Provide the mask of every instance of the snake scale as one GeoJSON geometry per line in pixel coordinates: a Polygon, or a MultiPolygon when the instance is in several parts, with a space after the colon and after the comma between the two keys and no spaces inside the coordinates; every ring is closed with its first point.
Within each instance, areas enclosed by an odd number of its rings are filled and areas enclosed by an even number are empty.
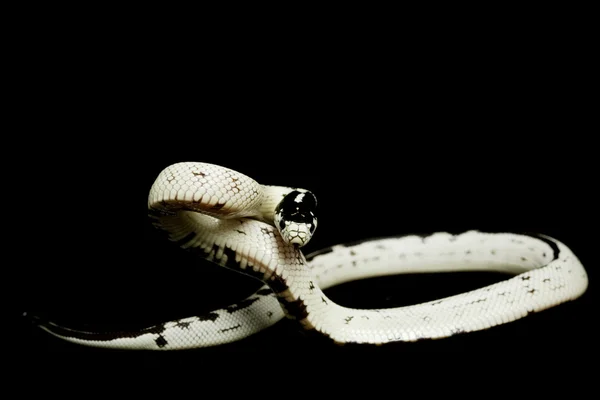
{"type": "Polygon", "coordinates": [[[167,233],[172,242],[213,262],[263,281],[264,285],[255,293],[237,304],[200,315],[163,323],[134,332],[87,332],[64,327],[49,321],[37,320],[40,327],[58,337],[79,344],[106,348],[168,350],[214,346],[239,340],[261,331],[285,317],[297,320],[304,328],[329,338],[336,343],[381,344],[390,342],[440,338],[490,328],[579,297],[588,288],[587,274],[579,260],[567,246],[555,239],[541,234],[489,233],[470,231],[455,235],[441,232],[425,236],[416,235],[369,240],[349,245],[338,245],[304,256],[301,247],[309,241],[317,225],[314,194],[302,189],[263,185],[240,173],[217,165],[195,162],[182,162],[167,167],[158,176],[149,193],[148,209],[154,225],[167,233]],[[476,290],[420,304],[390,309],[353,309],[340,306],[329,299],[322,290],[352,280],[396,274],[451,271],[497,271],[512,274],[510,278],[476,290]]]}

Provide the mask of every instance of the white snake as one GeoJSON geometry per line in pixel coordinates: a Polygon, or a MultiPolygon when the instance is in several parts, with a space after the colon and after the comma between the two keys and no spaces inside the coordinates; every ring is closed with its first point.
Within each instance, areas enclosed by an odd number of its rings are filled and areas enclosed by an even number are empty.
{"type": "Polygon", "coordinates": [[[471,231],[456,235],[437,233],[427,236],[409,236],[366,241],[349,246],[339,245],[305,257],[299,248],[308,242],[316,226],[316,218],[312,220],[313,195],[305,190],[259,184],[247,176],[226,168],[206,163],[187,162],[170,165],[160,173],[150,191],[148,202],[149,212],[156,226],[168,233],[170,239],[185,249],[194,251],[211,261],[262,280],[266,285],[240,303],[202,315],[164,323],[138,331],[106,333],[77,331],[46,321],[38,320],[40,327],[61,338],[79,344],[110,348],[170,350],[213,346],[245,338],[272,325],[285,316],[296,319],[306,328],[330,338],[337,343],[383,344],[389,342],[448,337],[457,334],[490,328],[579,297],[588,288],[587,274],[576,256],[564,244],[548,236],[507,233],[486,233],[471,231]],[[341,283],[369,277],[406,273],[444,271],[499,271],[516,275],[509,279],[469,292],[421,304],[391,309],[367,310],[345,308],[332,302],[321,290],[341,283]],[[295,203],[299,205],[297,212],[288,208],[295,203]],[[301,210],[305,199],[309,202],[308,209],[301,210]],[[285,203],[280,202],[291,192],[285,203]]]}

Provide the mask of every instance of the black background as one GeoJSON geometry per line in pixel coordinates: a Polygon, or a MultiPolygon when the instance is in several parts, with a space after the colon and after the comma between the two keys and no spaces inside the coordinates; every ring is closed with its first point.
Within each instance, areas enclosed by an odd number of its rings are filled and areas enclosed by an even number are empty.
{"type": "MultiPolygon", "coordinates": [[[[441,340],[381,346],[336,346],[300,332],[294,322],[286,321],[249,339],[229,345],[174,354],[144,353],[143,361],[161,365],[179,357],[203,357],[242,352],[272,356],[297,350],[311,354],[398,353],[435,350],[546,350],[568,353],[585,352],[591,341],[591,314],[595,267],[590,229],[597,223],[593,187],[597,179],[588,128],[590,106],[584,98],[586,79],[577,67],[584,64],[575,52],[559,63],[554,56],[507,49],[505,58],[476,44],[462,51],[439,42],[433,56],[391,58],[382,48],[366,58],[356,59],[351,52],[332,62],[324,52],[310,61],[288,58],[297,62],[293,69],[281,64],[227,63],[212,59],[207,66],[174,51],[171,62],[147,58],[148,63],[130,62],[127,53],[103,62],[81,53],[80,63],[66,70],[32,68],[17,103],[26,105],[17,139],[30,170],[9,172],[10,177],[29,182],[26,212],[17,212],[20,256],[14,266],[18,269],[22,310],[39,313],[71,327],[94,329],[127,329],[196,314],[241,299],[258,286],[255,282],[196,259],[165,241],[151,226],[146,215],[147,194],[156,176],[167,165],[182,161],[212,162],[237,170],[265,184],[296,186],[312,190],[319,200],[319,227],[305,254],[330,245],[373,237],[442,231],[456,233],[468,230],[541,232],[563,241],[580,257],[591,278],[591,289],[578,300],[493,329],[441,340]],[[34,139],[30,132],[44,132],[43,137],[34,139]]],[[[392,277],[343,285],[327,292],[337,303],[354,307],[395,307],[461,292],[500,280],[503,276],[476,273],[392,277]]],[[[106,351],[69,344],[49,336],[21,319],[19,337],[27,350],[54,361],[66,352],[96,354],[106,351]]],[[[61,59],[52,52],[45,60],[61,59]]]]}

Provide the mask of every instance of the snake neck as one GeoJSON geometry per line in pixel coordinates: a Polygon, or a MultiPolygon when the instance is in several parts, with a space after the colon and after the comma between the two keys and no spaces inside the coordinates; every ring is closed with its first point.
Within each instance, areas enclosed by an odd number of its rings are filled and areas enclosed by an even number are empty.
{"type": "Polygon", "coordinates": [[[281,186],[271,186],[263,185],[263,196],[261,204],[258,206],[259,214],[262,218],[257,218],[272,225],[274,224],[274,220],[275,212],[277,206],[285,197],[288,194],[294,190],[293,188],[281,186]]]}

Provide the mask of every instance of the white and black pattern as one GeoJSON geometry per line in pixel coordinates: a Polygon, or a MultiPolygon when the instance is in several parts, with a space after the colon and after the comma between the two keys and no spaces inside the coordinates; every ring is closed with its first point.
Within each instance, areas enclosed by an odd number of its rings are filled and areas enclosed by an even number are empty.
{"type": "Polygon", "coordinates": [[[312,192],[297,189],[288,193],[276,207],[275,212],[274,223],[283,238],[286,242],[299,247],[305,246],[310,240],[317,227],[318,220],[315,214],[317,203],[316,198],[312,192]]]}
{"type": "MultiPolygon", "coordinates": [[[[445,233],[382,239],[332,247],[305,257],[298,246],[284,240],[277,227],[277,207],[294,189],[260,185],[242,174],[214,165],[199,163],[180,163],[166,168],[158,177],[150,192],[148,206],[155,225],[168,233],[170,240],[216,263],[262,280],[268,285],[238,304],[199,316],[169,322],[136,332],[105,334],[78,332],[40,320],[41,327],[58,336],[77,343],[104,347],[165,350],[212,346],[244,338],[271,325],[286,315],[299,321],[302,325],[339,343],[364,343],[379,344],[397,341],[413,341],[425,338],[440,338],[493,327],[578,297],[587,289],[587,275],[577,257],[562,243],[547,236],[506,233],[487,233],[471,231],[456,235],[445,233]],[[514,277],[477,290],[417,305],[392,309],[362,310],[341,307],[329,299],[322,290],[337,284],[367,277],[417,272],[476,271],[505,271],[514,277]]],[[[289,196],[290,202],[306,201],[309,192],[299,191],[289,196]]]]}

